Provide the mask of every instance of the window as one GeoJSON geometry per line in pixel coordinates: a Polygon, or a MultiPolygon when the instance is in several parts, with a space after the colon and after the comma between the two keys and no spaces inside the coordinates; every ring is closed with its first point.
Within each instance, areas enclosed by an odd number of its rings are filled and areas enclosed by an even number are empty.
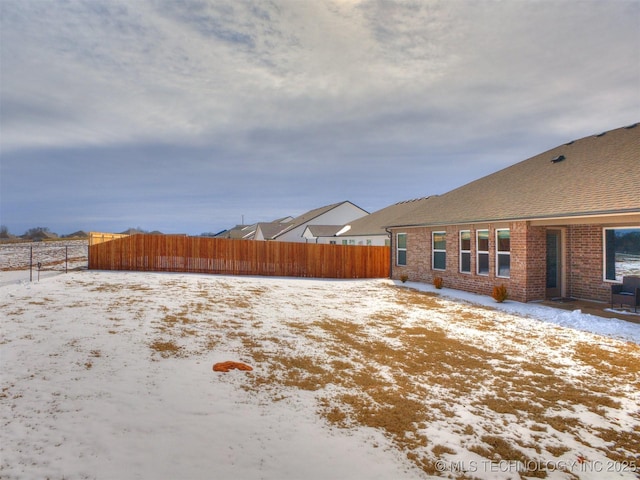
{"type": "Polygon", "coordinates": [[[622,276],[640,275],[640,227],[627,227],[623,228],[608,228],[604,229],[604,264],[605,280],[616,281],[622,281],[622,276]]]}
{"type": "Polygon", "coordinates": [[[397,245],[396,264],[399,266],[406,266],[407,262],[406,233],[397,233],[397,245]]]}
{"type": "Polygon", "coordinates": [[[478,275],[489,275],[489,230],[478,230],[476,233],[476,241],[477,263],[476,261],[478,275]]]}
{"type": "Polygon", "coordinates": [[[433,269],[438,270],[446,270],[446,232],[432,232],[433,265],[433,269]]]}
{"type": "Polygon", "coordinates": [[[497,276],[507,278],[510,276],[510,229],[498,229],[496,232],[496,242],[497,276]]]}
{"type": "Polygon", "coordinates": [[[471,231],[460,231],[460,272],[465,273],[471,273],[471,231]]]}
{"type": "Polygon", "coordinates": [[[348,240],[344,239],[342,241],[342,245],[348,245],[348,240]]]}

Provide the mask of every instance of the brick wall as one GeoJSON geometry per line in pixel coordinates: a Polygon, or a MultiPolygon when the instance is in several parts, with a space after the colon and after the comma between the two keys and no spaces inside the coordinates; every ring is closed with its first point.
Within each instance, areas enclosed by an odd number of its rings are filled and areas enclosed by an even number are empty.
{"type": "Polygon", "coordinates": [[[537,293],[542,289],[542,298],[544,297],[544,271],[538,272],[530,278],[528,269],[532,266],[539,270],[541,263],[544,270],[544,263],[537,257],[532,260],[528,257],[527,242],[530,235],[529,228],[526,222],[515,222],[510,224],[464,225],[431,228],[423,227],[394,231],[394,242],[392,278],[399,279],[404,273],[412,281],[432,283],[435,277],[443,277],[445,287],[458,289],[491,296],[494,286],[503,284],[507,287],[510,298],[519,301],[527,301],[538,298],[530,298],[528,284],[533,281],[543,283],[533,291],[537,293]],[[510,278],[501,278],[496,275],[496,228],[509,228],[511,232],[511,271],[510,278]],[[476,230],[489,230],[489,275],[477,275],[476,230]],[[436,231],[446,231],[446,271],[433,270],[432,265],[432,234],[436,231]],[[461,230],[469,230],[471,234],[471,273],[460,273],[459,234],[461,230]],[[407,233],[407,266],[396,266],[395,233],[407,233]]]}
{"type": "Polygon", "coordinates": [[[603,228],[598,225],[575,225],[567,228],[567,271],[568,295],[576,298],[606,301],[610,300],[611,283],[603,281],[603,228]]]}
{"type": "MultiPolygon", "coordinates": [[[[397,279],[405,273],[411,281],[432,283],[435,276],[444,278],[444,286],[490,296],[494,286],[504,284],[507,288],[511,299],[525,302],[544,299],[546,295],[546,227],[532,227],[526,222],[512,222],[508,224],[463,225],[432,228],[414,228],[394,231],[407,233],[407,267],[395,266],[395,234],[394,242],[392,278],[397,279]],[[511,267],[510,278],[501,278],[496,275],[496,228],[509,228],[511,233],[511,267]],[[476,275],[476,230],[489,229],[489,276],[476,275]],[[433,231],[446,231],[447,265],[446,271],[432,270],[431,235],[433,231]],[[460,273],[459,242],[460,230],[471,230],[471,273],[460,273]]],[[[601,225],[572,225],[563,227],[564,234],[565,276],[565,296],[600,301],[609,301],[611,283],[603,281],[603,237],[601,225]]]]}

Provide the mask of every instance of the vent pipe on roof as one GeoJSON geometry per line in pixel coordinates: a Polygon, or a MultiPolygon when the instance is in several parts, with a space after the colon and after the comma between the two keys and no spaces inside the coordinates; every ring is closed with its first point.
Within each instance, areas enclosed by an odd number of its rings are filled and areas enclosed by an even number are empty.
{"type": "Polygon", "coordinates": [[[551,163],[558,163],[564,160],[565,160],[566,157],[563,155],[559,155],[551,160],[551,163]]]}

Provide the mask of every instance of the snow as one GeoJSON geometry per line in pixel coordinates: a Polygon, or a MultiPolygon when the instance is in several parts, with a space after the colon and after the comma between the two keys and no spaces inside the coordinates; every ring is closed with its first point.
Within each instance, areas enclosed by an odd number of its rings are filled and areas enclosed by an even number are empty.
{"type": "MultiPolygon", "coordinates": [[[[441,309],[428,315],[433,327],[490,350],[499,350],[504,337],[523,332],[535,340],[523,346],[511,345],[513,360],[535,349],[562,365],[564,377],[580,376],[588,369],[542,343],[545,338],[565,338],[568,346],[589,342],[611,349],[637,349],[631,342],[640,343],[640,324],[509,301],[498,305],[490,298],[414,283],[400,284],[387,280],[327,280],[122,272],[76,271],[30,282],[14,278],[12,272],[0,272],[0,356],[2,379],[0,398],[0,477],[10,479],[290,479],[431,479],[384,431],[361,424],[339,429],[320,414],[320,399],[337,400],[345,386],[330,385],[315,391],[283,385],[250,386],[249,378],[269,378],[268,363],[255,361],[257,350],[270,358],[289,352],[322,360],[329,335],[310,322],[318,318],[357,323],[373,339],[400,348],[400,340],[392,336],[391,327],[366,320],[386,312],[405,310],[404,326],[423,325],[426,310],[397,305],[394,292],[408,288],[439,294],[441,309]],[[483,333],[472,324],[451,320],[450,312],[475,312],[481,306],[499,310],[479,312],[503,330],[483,333]],[[213,363],[232,359],[252,364],[256,372],[213,373],[213,363]],[[166,355],[149,347],[154,340],[176,342],[180,353],[166,355]]],[[[466,407],[471,399],[449,404],[457,420],[442,416],[421,428],[433,444],[445,445],[458,453],[442,456],[435,465],[454,478],[459,466],[481,478],[506,479],[516,477],[518,465],[491,460],[464,450],[465,438],[452,423],[485,427],[497,419],[466,407]]],[[[582,445],[571,433],[552,432],[544,441],[567,445],[572,449],[561,457],[549,459],[549,478],[572,478],[558,467],[560,461],[570,464],[571,473],[581,479],[604,478],[602,468],[623,470],[607,478],[634,478],[634,465],[609,461],[599,448],[600,438],[592,435],[590,445],[582,445]],[[588,465],[575,461],[578,452],[589,457],[588,465]]],[[[615,390],[620,407],[606,407],[611,415],[604,417],[576,409],[572,414],[595,427],[640,431],[640,400],[635,379],[615,390]]],[[[544,435],[512,422],[502,434],[536,442],[544,435]]],[[[393,372],[381,370],[380,381],[390,381],[393,372]]],[[[628,455],[629,463],[640,460],[628,455]]]]}
{"type": "Polygon", "coordinates": [[[621,316],[623,318],[606,318],[583,313],[579,310],[567,311],[534,303],[524,303],[509,301],[502,303],[497,303],[490,297],[457,290],[444,288],[437,291],[434,286],[428,284],[416,282],[405,282],[407,287],[426,292],[437,293],[445,297],[473,304],[494,308],[504,312],[523,316],[564,327],[634,342],[640,345],[640,323],[635,323],[622,319],[626,317],[640,322],[640,314],[606,309],[621,316]]]}

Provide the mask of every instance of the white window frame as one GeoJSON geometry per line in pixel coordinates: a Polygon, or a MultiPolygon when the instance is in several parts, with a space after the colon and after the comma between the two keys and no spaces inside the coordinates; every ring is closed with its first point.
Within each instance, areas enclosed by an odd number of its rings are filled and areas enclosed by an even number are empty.
{"type": "Polygon", "coordinates": [[[459,269],[460,273],[471,274],[471,230],[461,230],[459,233],[459,269]],[[469,250],[463,250],[462,244],[463,240],[462,237],[465,232],[469,235],[469,250]],[[469,258],[469,270],[463,270],[463,253],[468,254],[469,258]]]}
{"type": "Polygon", "coordinates": [[[490,238],[488,229],[480,229],[476,231],[476,274],[482,276],[489,276],[490,271],[489,244],[489,238],[490,238]],[[488,233],[487,234],[487,250],[480,250],[479,245],[479,241],[480,233],[484,232],[488,233]],[[486,273],[481,273],[480,270],[481,263],[480,260],[480,255],[487,255],[487,269],[488,269],[486,273]]]}
{"type": "Polygon", "coordinates": [[[432,270],[441,271],[446,271],[446,231],[433,231],[432,234],[432,270]],[[443,234],[445,238],[445,249],[436,249],[435,246],[435,238],[434,238],[436,234],[443,234]],[[444,253],[445,259],[445,268],[435,268],[435,259],[436,253],[444,253]]]}
{"type": "Polygon", "coordinates": [[[511,237],[509,228],[501,228],[495,230],[495,242],[496,258],[495,257],[496,266],[495,267],[496,277],[501,278],[510,278],[511,260],[511,237]],[[499,251],[499,232],[503,232],[505,231],[509,232],[509,251],[499,251]],[[501,256],[509,256],[509,275],[500,275],[500,270],[499,265],[501,256]]]}
{"type": "Polygon", "coordinates": [[[407,234],[403,232],[401,232],[396,234],[396,266],[407,266],[407,234]],[[399,263],[399,252],[402,252],[400,251],[404,252],[404,263],[399,263]],[[404,245],[406,245],[402,248],[401,249],[399,239],[400,236],[404,236],[404,245]]]}
{"type": "MultiPolygon", "coordinates": [[[[640,225],[633,225],[631,226],[623,226],[607,227],[603,228],[602,235],[602,273],[603,281],[609,283],[620,283],[623,281],[620,279],[613,279],[607,278],[607,237],[606,233],[610,230],[621,230],[640,229],[640,225]]],[[[635,272],[630,273],[635,275],[635,272]]],[[[614,270],[615,272],[615,265],[614,270]]]]}

